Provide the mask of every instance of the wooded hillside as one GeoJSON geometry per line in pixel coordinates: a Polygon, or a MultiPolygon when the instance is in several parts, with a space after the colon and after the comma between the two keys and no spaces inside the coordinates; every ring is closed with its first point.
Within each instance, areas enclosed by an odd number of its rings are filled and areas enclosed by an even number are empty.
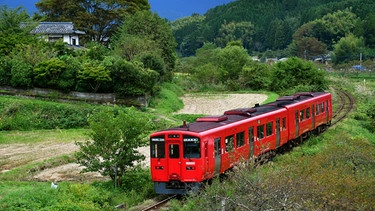
{"type": "MultiPolygon", "coordinates": [[[[245,48],[250,52],[263,52],[269,50],[281,50],[289,48],[288,53],[296,55],[298,51],[295,46],[298,42],[298,37],[292,37],[305,24],[313,23],[310,31],[305,31],[304,37],[313,37],[327,46],[323,50],[333,50],[332,41],[337,42],[344,36],[349,33],[353,33],[358,37],[363,37],[367,46],[374,48],[374,36],[375,32],[374,21],[375,2],[370,0],[338,0],[330,1],[318,0],[314,1],[304,0],[272,0],[268,1],[252,0],[238,0],[225,5],[219,6],[211,9],[203,16],[195,15],[177,20],[171,23],[172,28],[175,37],[178,43],[178,52],[183,56],[189,56],[194,55],[196,50],[201,47],[206,42],[211,42],[221,47],[225,47],[226,43],[234,39],[241,40],[245,48]],[[347,29],[346,23],[340,23],[339,20],[345,20],[347,13],[355,16],[348,24],[354,24],[347,29]],[[340,12],[346,13],[341,16],[340,12]]],[[[322,45],[315,42],[311,45],[322,45]]]]}

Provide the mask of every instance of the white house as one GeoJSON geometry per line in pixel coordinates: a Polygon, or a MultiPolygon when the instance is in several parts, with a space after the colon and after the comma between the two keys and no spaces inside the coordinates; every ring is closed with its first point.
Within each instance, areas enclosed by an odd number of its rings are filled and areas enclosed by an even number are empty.
{"type": "Polygon", "coordinates": [[[30,32],[33,34],[40,34],[46,41],[51,42],[61,40],[69,45],[75,46],[79,46],[79,35],[82,35],[86,33],[75,29],[73,23],[71,22],[39,22],[41,23],[30,32]]]}

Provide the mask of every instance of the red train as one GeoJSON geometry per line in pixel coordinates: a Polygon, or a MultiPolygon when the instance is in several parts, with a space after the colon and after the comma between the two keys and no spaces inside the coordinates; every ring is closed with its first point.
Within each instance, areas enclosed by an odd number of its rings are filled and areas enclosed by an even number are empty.
{"type": "Polygon", "coordinates": [[[332,117],[332,101],[330,93],[322,92],[304,92],[288,96],[280,97],[274,102],[249,108],[242,108],[226,111],[221,116],[209,116],[198,118],[195,122],[153,133],[150,137],[151,160],[150,165],[152,178],[156,193],[163,194],[186,194],[190,191],[196,191],[204,181],[208,180],[230,169],[239,162],[244,159],[256,158],[267,152],[271,152],[290,142],[307,137],[313,132],[319,132],[330,125],[332,117]]]}

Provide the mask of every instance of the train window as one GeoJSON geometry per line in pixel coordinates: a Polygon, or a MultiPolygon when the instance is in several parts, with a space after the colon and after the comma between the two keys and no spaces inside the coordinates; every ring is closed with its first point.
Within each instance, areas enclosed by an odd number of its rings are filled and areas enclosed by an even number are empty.
{"type": "Polygon", "coordinates": [[[184,149],[184,158],[200,158],[201,156],[200,139],[195,137],[184,137],[183,141],[184,149]]]}
{"type": "Polygon", "coordinates": [[[151,142],[150,146],[151,150],[151,158],[165,158],[165,145],[164,138],[159,137],[153,137],[155,138],[151,138],[151,142]]]}
{"type": "Polygon", "coordinates": [[[236,134],[237,147],[240,147],[244,145],[245,144],[244,137],[245,132],[244,131],[236,134]]]}
{"type": "Polygon", "coordinates": [[[286,128],[286,117],[285,117],[283,118],[282,119],[282,127],[284,131],[286,128]]]}
{"type": "Polygon", "coordinates": [[[316,115],[318,115],[320,110],[320,104],[317,104],[316,107],[316,115]]]}
{"type": "Polygon", "coordinates": [[[324,113],[325,109],[324,111],[324,103],[321,103],[321,113],[324,113]]]}
{"type": "Polygon", "coordinates": [[[179,145],[177,144],[170,144],[169,147],[169,158],[179,158],[179,150],[180,152],[179,148],[179,145]]]}
{"type": "Polygon", "coordinates": [[[250,127],[248,130],[249,135],[248,136],[248,142],[250,143],[254,142],[254,127],[250,127]]]}
{"type": "Polygon", "coordinates": [[[310,117],[310,108],[307,108],[306,111],[306,119],[309,119],[310,117]]]}
{"type": "Polygon", "coordinates": [[[259,125],[261,126],[257,126],[257,134],[258,140],[262,139],[264,136],[264,125],[259,125]]]}
{"type": "Polygon", "coordinates": [[[303,121],[304,119],[304,110],[301,110],[300,113],[300,121],[303,121]]]}
{"type": "Polygon", "coordinates": [[[273,122],[268,122],[266,125],[266,136],[269,136],[273,134],[273,122]]]}
{"type": "Polygon", "coordinates": [[[225,139],[226,148],[226,152],[227,152],[231,151],[234,147],[234,135],[229,135],[231,136],[227,136],[225,139]]]}

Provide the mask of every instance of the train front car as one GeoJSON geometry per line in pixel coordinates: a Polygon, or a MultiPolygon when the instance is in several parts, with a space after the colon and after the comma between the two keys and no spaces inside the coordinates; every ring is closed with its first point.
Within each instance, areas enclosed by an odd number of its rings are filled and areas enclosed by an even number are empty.
{"type": "Polygon", "coordinates": [[[186,194],[190,191],[194,192],[198,190],[203,179],[202,177],[204,169],[202,167],[201,144],[200,138],[195,134],[190,134],[192,133],[176,130],[165,130],[167,131],[156,132],[150,136],[150,141],[151,161],[150,163],[152,179],[154,182],[155,193],[160,194],[186,194]]]}

